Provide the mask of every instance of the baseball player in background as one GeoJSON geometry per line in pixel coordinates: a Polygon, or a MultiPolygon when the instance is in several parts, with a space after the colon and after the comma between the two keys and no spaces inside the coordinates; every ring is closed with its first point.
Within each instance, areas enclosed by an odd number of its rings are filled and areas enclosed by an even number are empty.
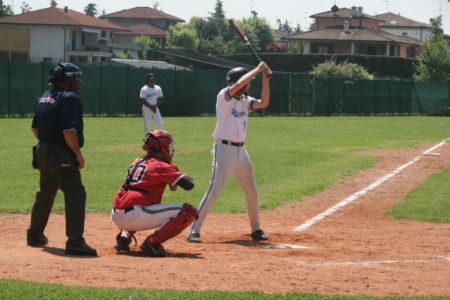
{"type": "Polygon", "coordinates": [[[188,242],[201,243],[200,230],[207,215],[229,176],[234,174],[245,194],[250,222],[252,239],[256,241],[268,240],[261,227],[259,217],[259,202],[255,179],[251,162],[247,151],[244,145],[246,135],[248,116],[249,112],[258,109],[268,107],[270,94],[269,83],[271,71],[265,62],[261,62],[257,67],[250,71],[243,67],[234,68],[229,71],[226,78],[229,85],[218,92],[216,106],[216,126],[213,133],[214,143],[212,153],[213,157],[212,174],[209,186],[199,206],[199,217],[193,224],[188,236],[188,242]],[[258,73],[262,73],[262,86],[261,99],[256,99],[248,95],[252,80],[258,73]]]}
{"type": "Polygon", "coordinates": [[[120,251],[130,251],[129,245],[136,231],[140,231],[158,228],[154,233],[148,236],[139,248],[148,256],[161,257],[168,255],[161,243],[177,235],[190,225],[198,216],[197,209],[187,203],[181,204],[160,204],[167,183],[172,191],[176,190],[178,186],[186,190],[190,190],[194,187],[193,180],[189,175],[181,173],[175,165],[171,163],[173,154],[172,137],[169,133],[163,130],[156,130],[147,134],[142,148],[146,150],[146,154],[136,159],[129,168],[123,185],[114,198],[113,207],[111,218],[120,231],[116,238],[115,250],[120,251]]]}
{"type": "Polygon", "coordinates": [[[156,77],[153,73],[149,73],[147,76],[146,86],[145,84],[141,89],[140,94],[140,99],[143,105],[142,108],[142,113],[144,121],[144,127],[145,133],[151,132],[150,125],[153,121],[155,125],[155,129],[163,129],[163,123],[160,111],[158,107],[163,101],[163,94],[162,90],[160,86],[155,84],[156,77]]]}

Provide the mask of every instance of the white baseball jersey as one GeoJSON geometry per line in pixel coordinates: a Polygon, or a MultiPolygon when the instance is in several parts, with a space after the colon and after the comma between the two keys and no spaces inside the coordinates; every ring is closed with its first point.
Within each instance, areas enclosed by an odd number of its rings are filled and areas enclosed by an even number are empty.
{"type": "Polygon", "coordinates": [[[144,85],[141,89],[140,94],[140,98],[144,99],[151,105],[156,105],[157,103],[158,98],[162,98],[163,96],[162,90],[159,85],[154,85],[154,87],[152,88],[146,85],[144,85]]]}
{"type": "Polygon", "coordinates": [[[216,109],[216,126],[212,136],[216,139],[223,139],[235,142],[241,142],[245,141],[246,135],[248,115],[252,110],[252,104],[256,99],[250,96],[244,96],[240,99],[237,99],[228,95],[230,87],[226,87],[219,92],[217,96],[216,109]]]}

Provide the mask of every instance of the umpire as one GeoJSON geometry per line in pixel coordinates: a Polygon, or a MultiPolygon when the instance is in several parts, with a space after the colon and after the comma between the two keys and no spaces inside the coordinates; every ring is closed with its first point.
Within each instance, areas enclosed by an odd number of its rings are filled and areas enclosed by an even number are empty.
{"type": "Polygon", "coordinates": [[[52,89],[45,92],[39,100],[32,124],[32,130],[39,142],[33,149],[33,167],[40,170],[40,188],[37,192],[31,215],[31,222],[27,234],[27,244],[34,247],[43,246],[49,242],[44,233],[57,191],[60,188],[64,194],[67,242],[66,243],[65,254],[85,256],[96,256],[97,252],[86,243],[83,237],[85,217],[86,192],[81,180],[81,175],[79,169],[83,168],[85,163],[80,149],[84,143],[83,129],[82,106],[78,93],[80,86],[80,77],[82,73],[76,65],[69,63],[61,63],[50,68],[48,83],[52,85],[52,89]]]}

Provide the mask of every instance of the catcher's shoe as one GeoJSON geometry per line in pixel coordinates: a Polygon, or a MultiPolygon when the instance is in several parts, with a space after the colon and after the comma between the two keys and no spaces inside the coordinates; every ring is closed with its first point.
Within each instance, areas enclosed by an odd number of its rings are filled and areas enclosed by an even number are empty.
{"type": "Polygon", "coordinates": [[[130,249],[129,244],[131,243],[131,239],[126,239],[128,238],[122,237],[121,236],[116,238],[116,243],[114,247],[116,250],[117,251],[130,251],[130,249]]]}
{"type": "Polygon", "coordinates": [[[121,231],[116,237],[116,243],[114,247],[115,248],[117,252],[122,251],[130,251],[130,247],[129,246],[133,238],[135,242],[136,245],[137,243],[137,241],[134,235],[134,232],[129,232],[121,231]]]}
{"type": "Polygon", "coordinates": [[[200,234],[199,233],[191,232],[188,236],[187,241],[191,243],[200,243],[202,242],[200,236],[200,234]]]}
{"type": "Polygon", "coordinates": [[[268,240],[268,238],[264,233],[262,230],[255,230],[251,235],[252,239],[256,241],[264,241],[268,240]]]}
{"type": "Polygon", "coordinates": [[[43,235],[36,237],[27,235],[27,245],[32,247],[36,247],[43,246],[47,244],[48,244],[48,240],[46,236],[44,235],[43,235]]]}
{"type": "Polygon", "coordinates": [[[166,257],[167,255],[167,253],[164,248],[161,244],[150,244],[144,241],[144,242],[140,247],[143,252],[147,255],[153,257],[166,257]]]}

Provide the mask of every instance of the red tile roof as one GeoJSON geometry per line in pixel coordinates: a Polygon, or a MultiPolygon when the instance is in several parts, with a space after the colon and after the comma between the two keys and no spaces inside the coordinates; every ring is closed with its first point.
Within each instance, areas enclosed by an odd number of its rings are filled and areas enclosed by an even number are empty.
{"type": "Polygon", "coordinates": [[[111,29],[119,31],[126,31],[126,28],[108,22],[70,9],[66,13],[64,9],[51,7],[11,16],[0,18],[0,24],[18,24],[41,25],[58,25],[79,26],[83,26],[99,28],[111,29]]]}
{"type": "Polygon", "coordinates": [[[377,32],[366,28],[350,28],[345,32],[342,27],[340,28],[324,28],[292,35],[282,38],[288,40],[312,40],[345,41],[353,41],[376,42],[394,42],[402,44],[416,45],[420,45],[421,41],[408,37],[399,36],[388,33],[384,31],[377,32]]]}
{"type": "Polygon", "coordinates": [[[358,17],[360,16],[365,19],[372,19],[384,22],[383,20],[377,17],[372,16],[360,11],[346,8],[339,8],[336,12],[330,11],[320,13],[309,16],[312,18],[347,18],[345,19],[351,18],[354,16],[358,17]]]}
{"type": "Polygon", "coordinates": [[[430,24],[423,23],[404,17],[398,14],[394,14],[394,13],[389,12],[382,14],[376,15],[376,17],[381,19],[385,21],[385,23],[381,24],[380,25],[380,26],[387,27],[423,27],[431,28],[430,24]]]}
{"type": "Polygon", "coordinates": [[[124,18],[145,19],[155,19],[172,20],[178,22],[184,22],[184,20],[155,9],[148,7],[134,7],[134,8],[122,10],[117,12],[112,13],[101,16],[103,18],[124,18]]]}
{"type": "Polygon", "coordinates": [[[143,22],[132,26],[126,27],[126,28],[131,31],[127,32],[116,32],[116,34],[127,35],[138,35],[159,36],[166,36],[167,33],[163,30],[145,22],[143,22]]]}

